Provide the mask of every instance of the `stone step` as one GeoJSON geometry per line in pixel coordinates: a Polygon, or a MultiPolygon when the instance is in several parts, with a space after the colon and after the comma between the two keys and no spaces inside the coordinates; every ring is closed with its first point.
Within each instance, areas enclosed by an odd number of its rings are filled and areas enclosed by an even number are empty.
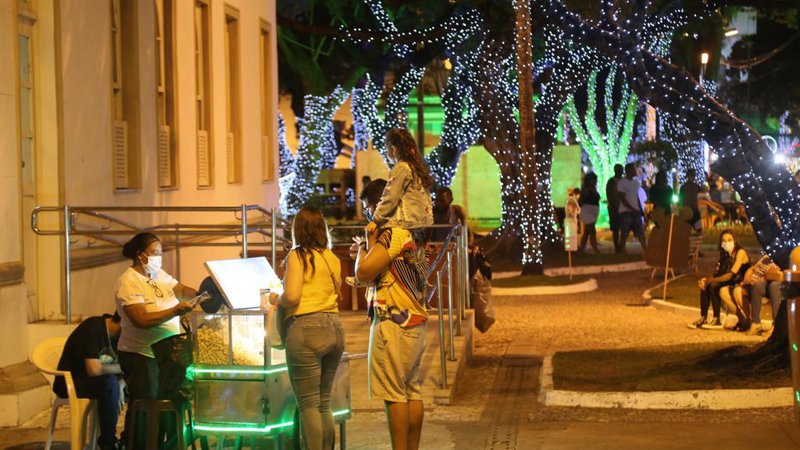
{"type": "Polygon", "coordinates": [[[49,406],[51,397],[51,391],[49,382],[33,364],[27,361],[0,368],[0,426],[17,426],[29,419],[35,414],[49,406]]]}

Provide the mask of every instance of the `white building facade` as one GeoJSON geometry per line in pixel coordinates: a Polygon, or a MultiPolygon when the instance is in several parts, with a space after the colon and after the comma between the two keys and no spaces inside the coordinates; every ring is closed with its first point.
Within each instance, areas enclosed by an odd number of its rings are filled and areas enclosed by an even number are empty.
{"type": "MultiPolygon", "coordinates": [[[[64,237],[35,235],[31,228],[31,213],[36,206],[232,206],[255,203],[270,208],[278,204],[277,164],[277,26],[274,0],[0,0],[0,186],[0,331],[0,342],[6,343],[0,352],[0,370],[25,362],[31,349],[45,337],[67,334],[73,326],[57,325],[65,323],[64,237]]],[[[113,310],[113,283],[127,265],[111,247],[108,259],[81,249],[97,244],[83,238],[73,245],[71,321],[113,310]]],[[[181,256],[181,281],[195,287],[204,276],[203,260],[239,256],[236,248],[187,249],[181,256]]],[[[15,425],[41,409],[41,400],[20,402],[22,394],[0,397],[0,425],[15,425]]],[[[180,214],[138,213],[121,217],[142,227],[198,219],[180,214]]],[[[63,229],[63,215],[41,215],[41,228],[63,229]]],[[[165,269],[175,271],[177,265],[173,252],[165,255],[165,269]]],[[[208,221],[223,222],[227,219],[208,216],[208,221]]]]}

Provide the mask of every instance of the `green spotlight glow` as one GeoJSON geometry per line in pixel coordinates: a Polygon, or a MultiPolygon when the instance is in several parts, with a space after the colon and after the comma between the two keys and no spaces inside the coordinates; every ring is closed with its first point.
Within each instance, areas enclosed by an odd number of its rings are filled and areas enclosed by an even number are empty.
{"type": "Polygon", "coordinates": [[[793,351],[797,352],[798,350],[798,345],[795,343],[792,344],[793,351]]]}
{"type": "Polygon", "coordinates": [[[675,194],[673,194],[671,199],[673,204],[677,204],[679,200],[679,196],[675,194]]]}
{"type": "MultiPolygon", "coordinates": [[[[266,425],[251,423],[226,423],[225,425],[217,424],[205,424],[195,423],[193,429],[199,431],[204,431],[218,433],[251,433],[268,434],[275,430],[293,426],[293,422],[283,422],[275,424],[266,425]]],[[[345,410],[335,411],[332,413],[333,417],[348,414],[352,411],[346,408],[345,410]]]]}

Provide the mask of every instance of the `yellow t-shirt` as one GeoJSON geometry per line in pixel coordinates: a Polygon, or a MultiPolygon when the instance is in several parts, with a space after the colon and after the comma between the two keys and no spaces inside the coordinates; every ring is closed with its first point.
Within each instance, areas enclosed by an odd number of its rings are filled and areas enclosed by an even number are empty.
{"type": "Polygon", "coordinates": [[[326,248],[323,252],[312,251],[305,256],[308,262],[304,277],[300,301],[297,307],[286,310],[286,317],[321,312],[338,312],[337,297],[337,290],[333,283],[334,278],[337,283],[341,283],[341,263],[338,257],[326,248]],[[312,267],[310,262],[313,257],[314,269],[312,274],[312,267]]]}

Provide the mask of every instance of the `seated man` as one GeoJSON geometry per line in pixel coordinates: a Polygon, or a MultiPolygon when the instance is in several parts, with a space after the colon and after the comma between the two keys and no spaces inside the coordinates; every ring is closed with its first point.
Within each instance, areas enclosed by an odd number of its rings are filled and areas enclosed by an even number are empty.
{"type": "MultiPolygon", "coordinates": [[[[115,346],[121,331],[120,316],[106,314],[101,317],[90,317],[83,321],[68,337],[57,370],[68,371],[72,374],[77,397],[98,399],[98,409],[100,433],[97,445],[103,450],[117,448],[116,429],[119,412],[120,387],[118,377],[122,372],[116,358],[115,346]]],[[[59,397],[64,398],[68,396],[64,377],[59,376],[54,380],[53,390],[59,397]]]]}
{"type": "Polygon", "coordinates": [[[746,271],[741,284],[732,288],[730,294],[738,309],[745,312],[745,315],[751,315],[751,320],[749,326],[743,327],[748,334],[755,334],[766,330],[762,327],[760,313],[762,303],[761,299],[765,296],[769,298],[772,310],[772,316],[774,321],[783,298],[781,291],[781,284],[782,274],[779,267],[767,256],[763,256],[758,262],[746,271]]]}

